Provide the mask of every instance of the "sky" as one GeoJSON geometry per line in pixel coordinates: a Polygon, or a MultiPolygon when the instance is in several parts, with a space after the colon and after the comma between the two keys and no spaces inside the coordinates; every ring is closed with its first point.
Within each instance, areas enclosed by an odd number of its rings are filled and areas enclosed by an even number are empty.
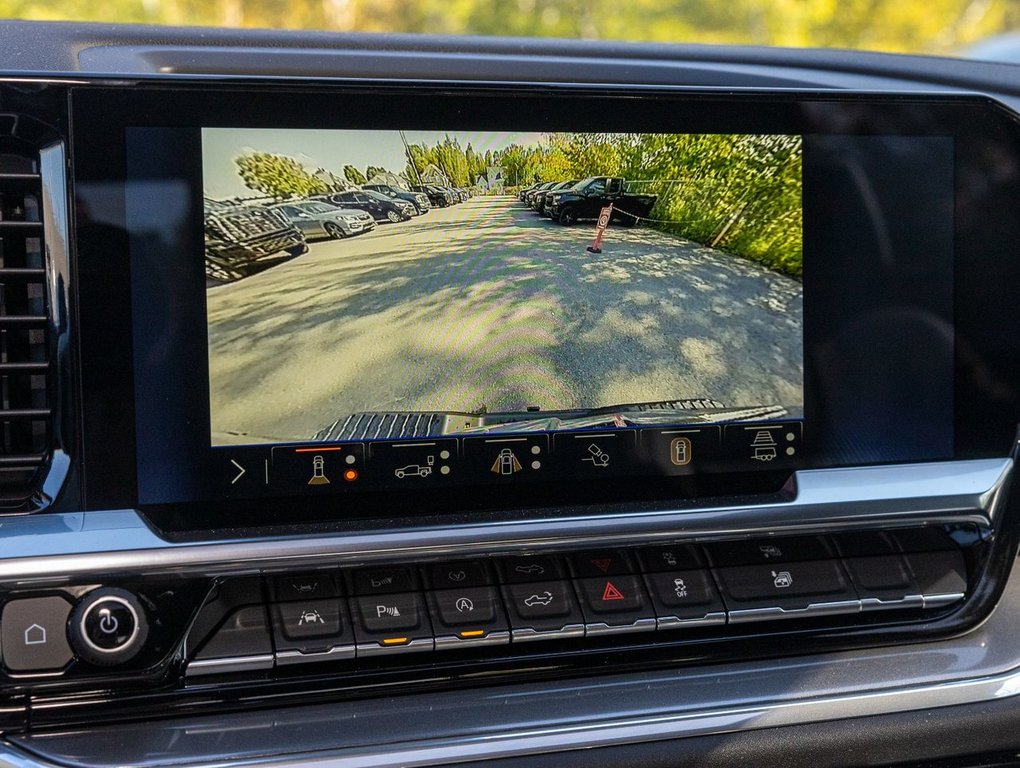
{"type": "MultiPolygon", "coordinates": [[[[206,128],[202,130],[204,187],[206,195],[215,199],[238,196],[249,196],[254,193],[244,185],[237,173],[234,158],[250,149],[292,157],[311,171],[322,168],[342,176],[343,167],[351,163],[363,172],[368,165],[380,166],[399,173],[405,168],[406,161],[399,131],[220,128],[206,128]]],[[[539,133],[503,132],[404,131],[408,143],[433,145],[448,135],[459,140],[464,148],[469,142],[477,152],[501,150],[512,144],[528,145],[537,144],[543,135],[539,133]]]]}

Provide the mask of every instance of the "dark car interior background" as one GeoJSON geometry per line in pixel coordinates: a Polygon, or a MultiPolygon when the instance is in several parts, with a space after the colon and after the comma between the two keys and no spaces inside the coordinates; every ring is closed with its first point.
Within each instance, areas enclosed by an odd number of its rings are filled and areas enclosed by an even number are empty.
{"type": "Polygon", "coordinates": [[[0,768],[213,766],[640,765],[1007,765],[1020,750],[1020,584],[1011,572],[1020,536],[1020,501],[1012,484],[1020,419],[1020,81],[1012,64],[841,51],[11,22],[0,33],[0,768]]]}

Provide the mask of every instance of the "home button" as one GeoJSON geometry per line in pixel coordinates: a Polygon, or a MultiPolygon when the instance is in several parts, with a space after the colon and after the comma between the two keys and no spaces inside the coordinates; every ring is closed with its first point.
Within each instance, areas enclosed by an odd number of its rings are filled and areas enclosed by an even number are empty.
{"type": "Polygon", "coordinates": [[[4,605],[0,622],[0,645],[2,649],[3,665],[12,673],[26,673],[49,672],[60,670],[72,660],[73,654],[67,639],[66,625],[72,607],[67,600],[59,596],[14,599],[4,605]]]}

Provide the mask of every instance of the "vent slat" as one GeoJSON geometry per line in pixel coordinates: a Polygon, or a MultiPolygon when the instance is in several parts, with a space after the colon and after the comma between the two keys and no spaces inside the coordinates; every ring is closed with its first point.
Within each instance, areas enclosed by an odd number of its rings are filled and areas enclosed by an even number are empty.
{"type": "Polygon", "coordinates": [[[0,469],[4,468],[13,469],[29,469],[40,466],[46,458],[45,454],[27,454],[23,455],[6,455],[0,456],[0,469]]]}
{"type": "Polygon", "coordinates": [[[50,408],[0,408],[0,422],[31,420],[45,420],[50,418],[52,414],[50,408]]]}
{"type": "Polygon", "coordinates": [[[25,151],[0,131],[0,299],[0,502],[1,512],[13,509],[32,510],[40,480],[40,469],[47,465],[53,444],[53,366],[50,357],[50,332],[48,284],[43,258],[45,252],[42,203],[44,196],[39,154],[25,151]]]}
{"type": "Polygon", "coordinates": [[[0,279],[11,277],[21,277],[42,279],[45,278],[46,272],[44,268],[30,268],[0,267],[0,279]]]}
{"type": "MultiPolygon", "coordinates": [[[[44,316],[24,315],[10,315],[0,314],[0,329],[7,328],[45,328],[48,323],[48,318],[44,316]]],[[[1,281],[0,285],[4,285],[1,281]]]]}
{"type": "Polygon", "coordinates": [[[0,363],[0,375],[31,374],[45,374],[49,372],[50,368],[50,361],[42,362],[4,362],[0,363]]]}

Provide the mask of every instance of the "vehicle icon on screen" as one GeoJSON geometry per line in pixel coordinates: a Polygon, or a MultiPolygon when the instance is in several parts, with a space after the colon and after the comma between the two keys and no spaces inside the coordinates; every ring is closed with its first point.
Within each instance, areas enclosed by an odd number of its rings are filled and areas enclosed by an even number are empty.
{"type": "Polygon", "coordinates": [[[425,465],[412,464],[399,468],[394,471],[395,476],[399,479],[403,479],[407,477],[415,477],[426,478],[432,474],[435,456],[427,456],[425,465]]]}

